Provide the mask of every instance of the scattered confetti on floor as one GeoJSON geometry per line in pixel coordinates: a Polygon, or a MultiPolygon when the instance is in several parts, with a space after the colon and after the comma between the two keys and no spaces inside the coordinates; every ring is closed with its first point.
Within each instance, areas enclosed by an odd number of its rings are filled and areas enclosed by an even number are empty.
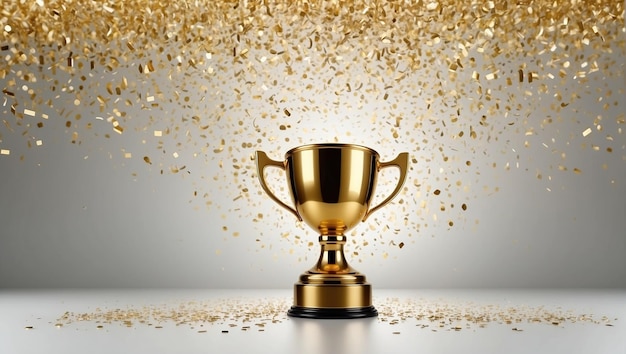
{"type": "Polygon", "coordinates": [[[554,308],[526,306],[505,306],[493,304],[481,304],[468,301],[464,302],[456,301],[415,299],[387,298],[376,306],[379,312],[379,320],[393,325],[414,320],[417,327],[434,331],[447,331],[474,330],[485,327],[491,324],[496,325],[509,325],[513,331],[521,331],[526,328],[537,325],[567,326],[577,323],[584,323],[611,326],[614,319],[603,316],[599,318],[592,314],[586,313],[578,313],[574,311],[560,308],[554,308]]]}
{"type": "MultiPolygon", "coordinates": [[[[147,326],[157,329],[176,327],[186,327],[199,333],[218,332],[226,334],[230,331],[264,331],[271,328],[272,324],[288,321],[287,310],[291,304],[291,299],[281,298],[269,298],[267,299],[219,299],[211,301],[188,301],[173,305],[169,304],[119,308],[98,308],[92,312],[79,312],[67,311],[53,323],[56,328],[63,328],[77,326],[84,328],[104,329],[108,327],[124,327],[147,326]]],[[[612,327],[617,318],[610,318],[605,315],[600,316],[589,313],[581,313],[561,308],[550,308],[543,306],[510,305],[506,306],[454,301],[425,299],[421,298],[384,298],[375,302],[379,315],[376,322],[392,326],[409,323],[419,330],[444,331],[478,330],[491,325],[505,325],[510,327],[512,331],[522,332],[542,325],[563,327],[580,323],[612,327]]]]}
{"type": "Polygon", "coordinates": [[[255,300],[245,299],[219,299],[212,301],[193,301],[181,302],[177,305],[173,306],[169,304],[144,306],[136,308],[131,307],[123,308],[98,308],[92,312],[65,312],[56,322],[56,327],[66,327],[75,325],[93,324],[95,328],[102,329],[108,326],[123,326],[127,327],[140,326],[150,326],[156,329],[185,326],[200,333],[206,333],[208,327],[215,328],[223,333],[229,333],[229,329],[245,331],[262,331],[266,325],[282,322],[287,319],[286,309],[289,305],[289,299],[268,298],[255,300]]]}

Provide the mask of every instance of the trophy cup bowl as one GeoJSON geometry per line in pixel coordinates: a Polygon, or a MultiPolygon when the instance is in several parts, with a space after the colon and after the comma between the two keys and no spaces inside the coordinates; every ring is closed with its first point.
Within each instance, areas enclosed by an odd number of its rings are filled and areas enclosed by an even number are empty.
{"type": "Polygon", "coordinates": [[[271,199],[294,214],[297,219],[318,230],[321,253],[316,265],[301,275],[294,287],[294,302],[287,314],[294,317],[315,318],[359,318],[376,316],[377,312],[372,303],[371,286],[364,275],[349,265],[344,255],[345,233],[361,221],[365,221],[371,214],[391,201],[401,190],[405,180],[408,166],[408,153],[404,152],[389,162],[381,162],[377,152],[367,147],[351,144],[325,143],[300,146],[287,151],[284,161],[271,160],[264,151],[256,151],[257,173],[262,187],[271,199]],[[398,183],[392,193],[376,206],[371,207],[379,170],[387,167],[397,167],[400,171],[398,183]],[[276,197],[265,181],[264,170],[270,166],[285,170],[293,207],[276,197]]]}

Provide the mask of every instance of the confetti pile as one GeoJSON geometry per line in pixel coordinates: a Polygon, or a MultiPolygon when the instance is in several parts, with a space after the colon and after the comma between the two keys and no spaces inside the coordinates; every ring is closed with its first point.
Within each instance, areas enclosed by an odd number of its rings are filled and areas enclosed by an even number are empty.
{"type": "MultiPolygon", "coordinates": [[[[0,15],[0,75],[2,90],[0,101],[0,158],[27,161],[37,158],[38,150],[63,140],[85,150],[85,158],[100,153],[126,168],[137,181],[147,174],[179,174],[194,187],[190,197],[193,207],[258,223],[258,247],[272,247],[262,233],[270,227],[285,231],[285,214],[263,194],[256,178],[254,150],[263,150],[279,160],[288,149],[305,143],[334,142],[360,143],[378,150],[385,161],[404,150],[411,153],[411,167],[405,188],[392,207],[386,207],[352,232],[356,236],[376,231],[371,238],[350,237],[353,260],[374,253],[374,246],[401,248],[411,242],[409,238],[436,224],[449,228],[474,222],[465,220],[473,198],[498,191],[499,186],[483,184],[481,175],[516,170],[527,174],[549,192],[557,186],[561,175],[593,173],[570,158],[584,150],[594,154],[594,167],[603,172],[601,183],[615,183],[622,169],[609,162],[626,163],[623,126],[626,122],[624,75],[625,39],[624,2],[611,0],[533,1],[478,1],[304,0],[178,1],[108,0],[3,0],[0,15]],[[548,162],[539,163],[534,156],[545,156],[548,162]],[[272,213],[262,212],[272,205],[272,213]]],[[[280,242],[314,248],[311,231],[297,223],[301,236],[286,231],[280,242]]],[[[389,173],[379,178],[378,200],[392,189],[396,179],[389,173]]],[[[285,177],[277,174],[268,180],[287,199],[285,177]]],[[[242,232],[235,223],[221,226],[226,235],[237,237],[242,232]]]]}
{"type": "MultiPolygon", "coordinates": [[[[247,331],[264,331],[273,324],[280,323],[288,320],[286,312],[291,300],[280,298],[271,298],[262,300],[238,299],[221,299],[200,302],[194,301],[184,302],[177,305],[145,306],[140,308],[108,309],[97,309],[93,312],[84,313],[67,312],[53,323],[58,328],[76,325],[88,328],[105,329],[111,326],[120,327],[148,326],[158,329],[176,326],[185,326],[200,333],[220,331],[224,334],[234,330],[247,331]]],[[[432,331],[446,331],[475,330],[493,324],[510,326],[512,331],[522,331],[536,325],[566,326],[567,324],[584,323],[608,326],[613,326],[613,320],[604,315],[599,319],[590,314],[582,314],[569,310],[544,308],[544,307],[484,305],[469,302],[462,303],[439,300],[404,298],[386,298],[376,302],[376,306],[379,312],[378,322],[392,326],[402,323],[415,323],[416,329],[426,329],[432,331]]]]}

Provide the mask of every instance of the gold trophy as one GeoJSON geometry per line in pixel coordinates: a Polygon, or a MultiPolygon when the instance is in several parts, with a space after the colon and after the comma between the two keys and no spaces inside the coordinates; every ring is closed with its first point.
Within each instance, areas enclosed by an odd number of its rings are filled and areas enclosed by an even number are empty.
{"type": "Polygon", "coordinates": [[[345,233],[352,228],[360,221],[364,221],[374,212],[391,201],[400,191],[405,180],[408,166],[408,153],[403,152],[390,162],[380,162],[378,152],[366,147],[350,144],[325,143],[305,145],[291,149],[285,155],[285,161],[276,161],[269,158],[264,151],[256,151],[257,172],[262,187],[272,200],[291,212],[301,221],[320,232],[321,253],[316,265],[301,275],[294,287],[294,302],[287,314],[294,317],[315,318],[360,318],[377,316],[377,312],[372,303],[371,286],[364,275],[348,265],[344,253],[346,238],[345,233]],[[377,206],[370,207],[375,188],[379,169],[396,166],[400,169],[399,181],[393,192],[377,206]],[[285,170],[290,193],[295,208],[278,199],[268,187],[264,177],[264,171],[269,165],[285,170]]]}

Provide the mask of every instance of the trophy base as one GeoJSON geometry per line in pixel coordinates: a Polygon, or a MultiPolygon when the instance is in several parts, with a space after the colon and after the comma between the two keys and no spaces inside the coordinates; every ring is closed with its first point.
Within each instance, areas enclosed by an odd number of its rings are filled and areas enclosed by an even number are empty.
{"type": "Polygon", "coordinates": [[[352,319],[361,318],[376,317],[378,314],[377,310],[372,306],[356,308],[319,308],[309,307],[293,306],[288,310],[288,315],[292,317],[319,319],[352,319]]]}
{"type": "Polygon", "coordinates": [[[374,317],[378,314],[376,310],[372,305],[371,285],[366,282],[364,275],[354,271],[342,274],[322,273],[310,271],[300,276],[300,281],[294,285],[294,304],[288,312],[288,316],[307,318],[330,319],[342,319],[374,317]]]}

